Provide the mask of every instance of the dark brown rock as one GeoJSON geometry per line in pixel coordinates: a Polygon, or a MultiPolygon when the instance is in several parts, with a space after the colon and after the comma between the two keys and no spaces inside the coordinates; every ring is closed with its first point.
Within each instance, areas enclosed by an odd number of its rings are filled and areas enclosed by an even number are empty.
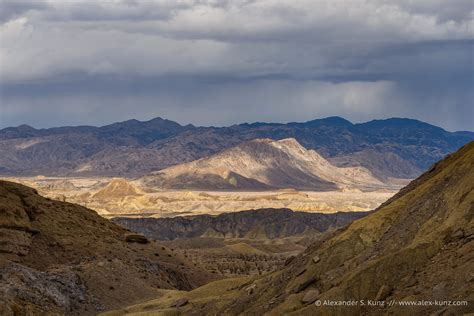
{"type": "Polygon", "coordinates": [[[129,234],[125,236],[125,241],[131,243],[136,243],[145,244],[149,243],[149,240],[145,237],[143,235],[137,234],[129,234]]]}
{"type": "Polygon", "coordinates": [[[312,277],[299,284],[298,285],[295,289],[295,293],[298,293],[304,290],[309,287],[309,286],[317,281],[316,277],[312,277]]]}
{"type": "Polygon", "coordinates": [[[451,234],[451,238],[454,240],[463,238],[464,237],[464,233],[462,229],[458,229],[451,234]]]}
{"type": "Polygon", "coordinates": [[[306,268],[304,267],[300,268],[298,271],[297,269],[296,276],[299,276],[306,272],[306,268]]]}

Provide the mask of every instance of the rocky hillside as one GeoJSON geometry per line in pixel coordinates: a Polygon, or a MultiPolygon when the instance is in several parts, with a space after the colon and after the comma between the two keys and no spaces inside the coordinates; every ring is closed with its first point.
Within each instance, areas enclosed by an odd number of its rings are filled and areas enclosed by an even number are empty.
{"type": "Polygon", "coordinates": [[[294,315],[381,315],[464,315],[474,310],[474,188],[474,141],[430,168],[430,169],[369,215],[336,232],[329,234],[311,246],[302,254],[287,262],[284,268],[276,272],[259,277],[228,280],[214,282],[190,292],[177,292],[149,303],[131,307],[114,315],[119,315],[125,311],[138,312],[147,307],[148,312],[167,311],[171,313],[177,310],[175,302],[180,302],[179,312],[191,315],[203,314],[294,315]],[[433,305],[401,306],[400,302],[432,301],[433,305]],[[461,301],[455,305],[434,306],[435,301],[461,301]],[[351,306],[341,306],[337,301],[355,301],[351,306]],[[376,302],[374,306],[367,306],[369,300],[376,302]],[[337,302],[332,307],[324,302],[337,302]],[[312,304],[318,300],[322,306],[312,304]],[[364,307],[360,300],[366,302],[364,307]]]}
{"type": "Polygon", "coordinates": [[[189,264],[172,251],[103,218],[93,211],[77,205],[55,201],[41,197],[34,189],[0,180],[0,315],[60,315],[64,314],[85,315],[93,315],[102,310],[119,307],[156,294],[158,288],[189,290],[208,281],[209,275],[189,264]]]}
{"type": "Polygon", "coordinates": [[[47,129],[37,129],[27,126],[12,127],[0,130],[0,175],[79,175],[140,176],[175,165],[205,157],[235,146],[243,142],[259,138],[270,138],[276,140],[287,138],[294,138],[306,148],[315,150],[335,165],[347,167],[361,166],[368,169],[378,177],[414,178],[436,161],[474,139],[474,132],[448,132],[438,127],[414,120],[406,119],[395,119],[379,120],[358,124],[354,124],[337,116],[300,123],[277,124],[273,123],[244,124],[218,128],[214,127],[195,127],[191,125],[183,126],[171,121],[158,118],[144,122],[131,120],[100,127],[83,126],[77,127],[63,127],[47,129]]]}
{"type": "Polygon", "coordinates": [[[374,177],[371,172],[362,167],[352,167],[340,168],[333,165],[313,150],[308,150],[302,146],[293,138],[276,141],[269,139],[256,139],[239,145],[207,158],[203,158],[192,162],[172,167],[156,172],[142,179],[147,187],[152,186],[161,188],[182,189],[259,189],[282,188],[290,187],[295,189],[325,191],[347,188],[372,189],[385,186],[382,182],[374,177]]]}
{"type": "Polygon", "coordinates": [[[226,238],[271,239],[322,233],[328,230],[341,227],[368,214],[364,212],[354,212],[327,214],[298,212],[294,212],[288,209],[263,209],[220,214],[216,216],[206,215],[166,218],[116,218],[112,220],[134,231],[139,232],[150,238],[158,240],[172,240],[178,238],[209,237],[226,238]]]}

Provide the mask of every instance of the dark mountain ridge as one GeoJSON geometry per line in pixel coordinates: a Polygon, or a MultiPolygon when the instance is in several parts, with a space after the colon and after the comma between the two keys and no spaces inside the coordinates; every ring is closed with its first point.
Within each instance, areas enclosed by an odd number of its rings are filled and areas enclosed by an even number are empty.
{"type": "Polygon", "coordinates": [[[342,212],[331,214],[296,212],[289,209],[262,209],[220,214],[216,216],[208,215],[202,215],[167,218],[130,218],[122,217],[114,218],[113,221],[122,225],[131,230],[141,233],[150,238],[158,240],[172,240],[178,238],[211,237],[224,238],[258,238],[271,239],[320,233],[343,226],[368,214],[367,212],[342,212]]]}

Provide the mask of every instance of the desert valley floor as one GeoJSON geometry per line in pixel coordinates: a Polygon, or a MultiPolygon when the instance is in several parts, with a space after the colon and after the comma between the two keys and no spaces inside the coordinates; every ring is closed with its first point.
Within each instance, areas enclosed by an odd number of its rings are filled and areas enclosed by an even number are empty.
{"type": "Polygon", "coordinates": [[[395,186],[364,192],[358,189],[322,192],[287,189],[261,191],[209,191],[187,190],[159,190],[143,187],[134,181],[121,178],[78,178],[40,177],[8,177],[2,179],[23,184],[35,188],[44,196],[85,206],[95,210],[101,215],[108,218],[117,217],[164,217],[207,214],[216,214],[263,208],[288,208],[295,211],[326,213],[361,211],[369,211],[374,209],[393,195],[398,191],[395,186]]]}

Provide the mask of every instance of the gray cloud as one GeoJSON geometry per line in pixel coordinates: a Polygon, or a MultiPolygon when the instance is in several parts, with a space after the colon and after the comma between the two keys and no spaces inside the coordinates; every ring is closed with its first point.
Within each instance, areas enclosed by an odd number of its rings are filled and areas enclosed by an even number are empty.
{"type": "Polygon", "coordinates": [[[2,2],[1,31],[0,126],[28,123],[37,126],[72,124],[100,124],[134,117],[146,119],[152,116],[160,115],[186,123],[223,125],[243,121],[271,120],[278,121],[308,120],[318,116],[339,115],[356,121],[391,116],[415,117],[453,130],[474,128],[472,117],[473,91],[473,7],[470,1],[321,1],[300,0],[296,1],[137,1],[2,2]]]}
{"type": "Polygon", "coordinates": [[[12,1],[4,0],[0,2],[0,23],[7,22],[17,17],[27,13],[31,11],[40,10],[45,10],[49,7],[45,2],[39,1],[26,1],[28,0],[20,1],[12,1]]]}

